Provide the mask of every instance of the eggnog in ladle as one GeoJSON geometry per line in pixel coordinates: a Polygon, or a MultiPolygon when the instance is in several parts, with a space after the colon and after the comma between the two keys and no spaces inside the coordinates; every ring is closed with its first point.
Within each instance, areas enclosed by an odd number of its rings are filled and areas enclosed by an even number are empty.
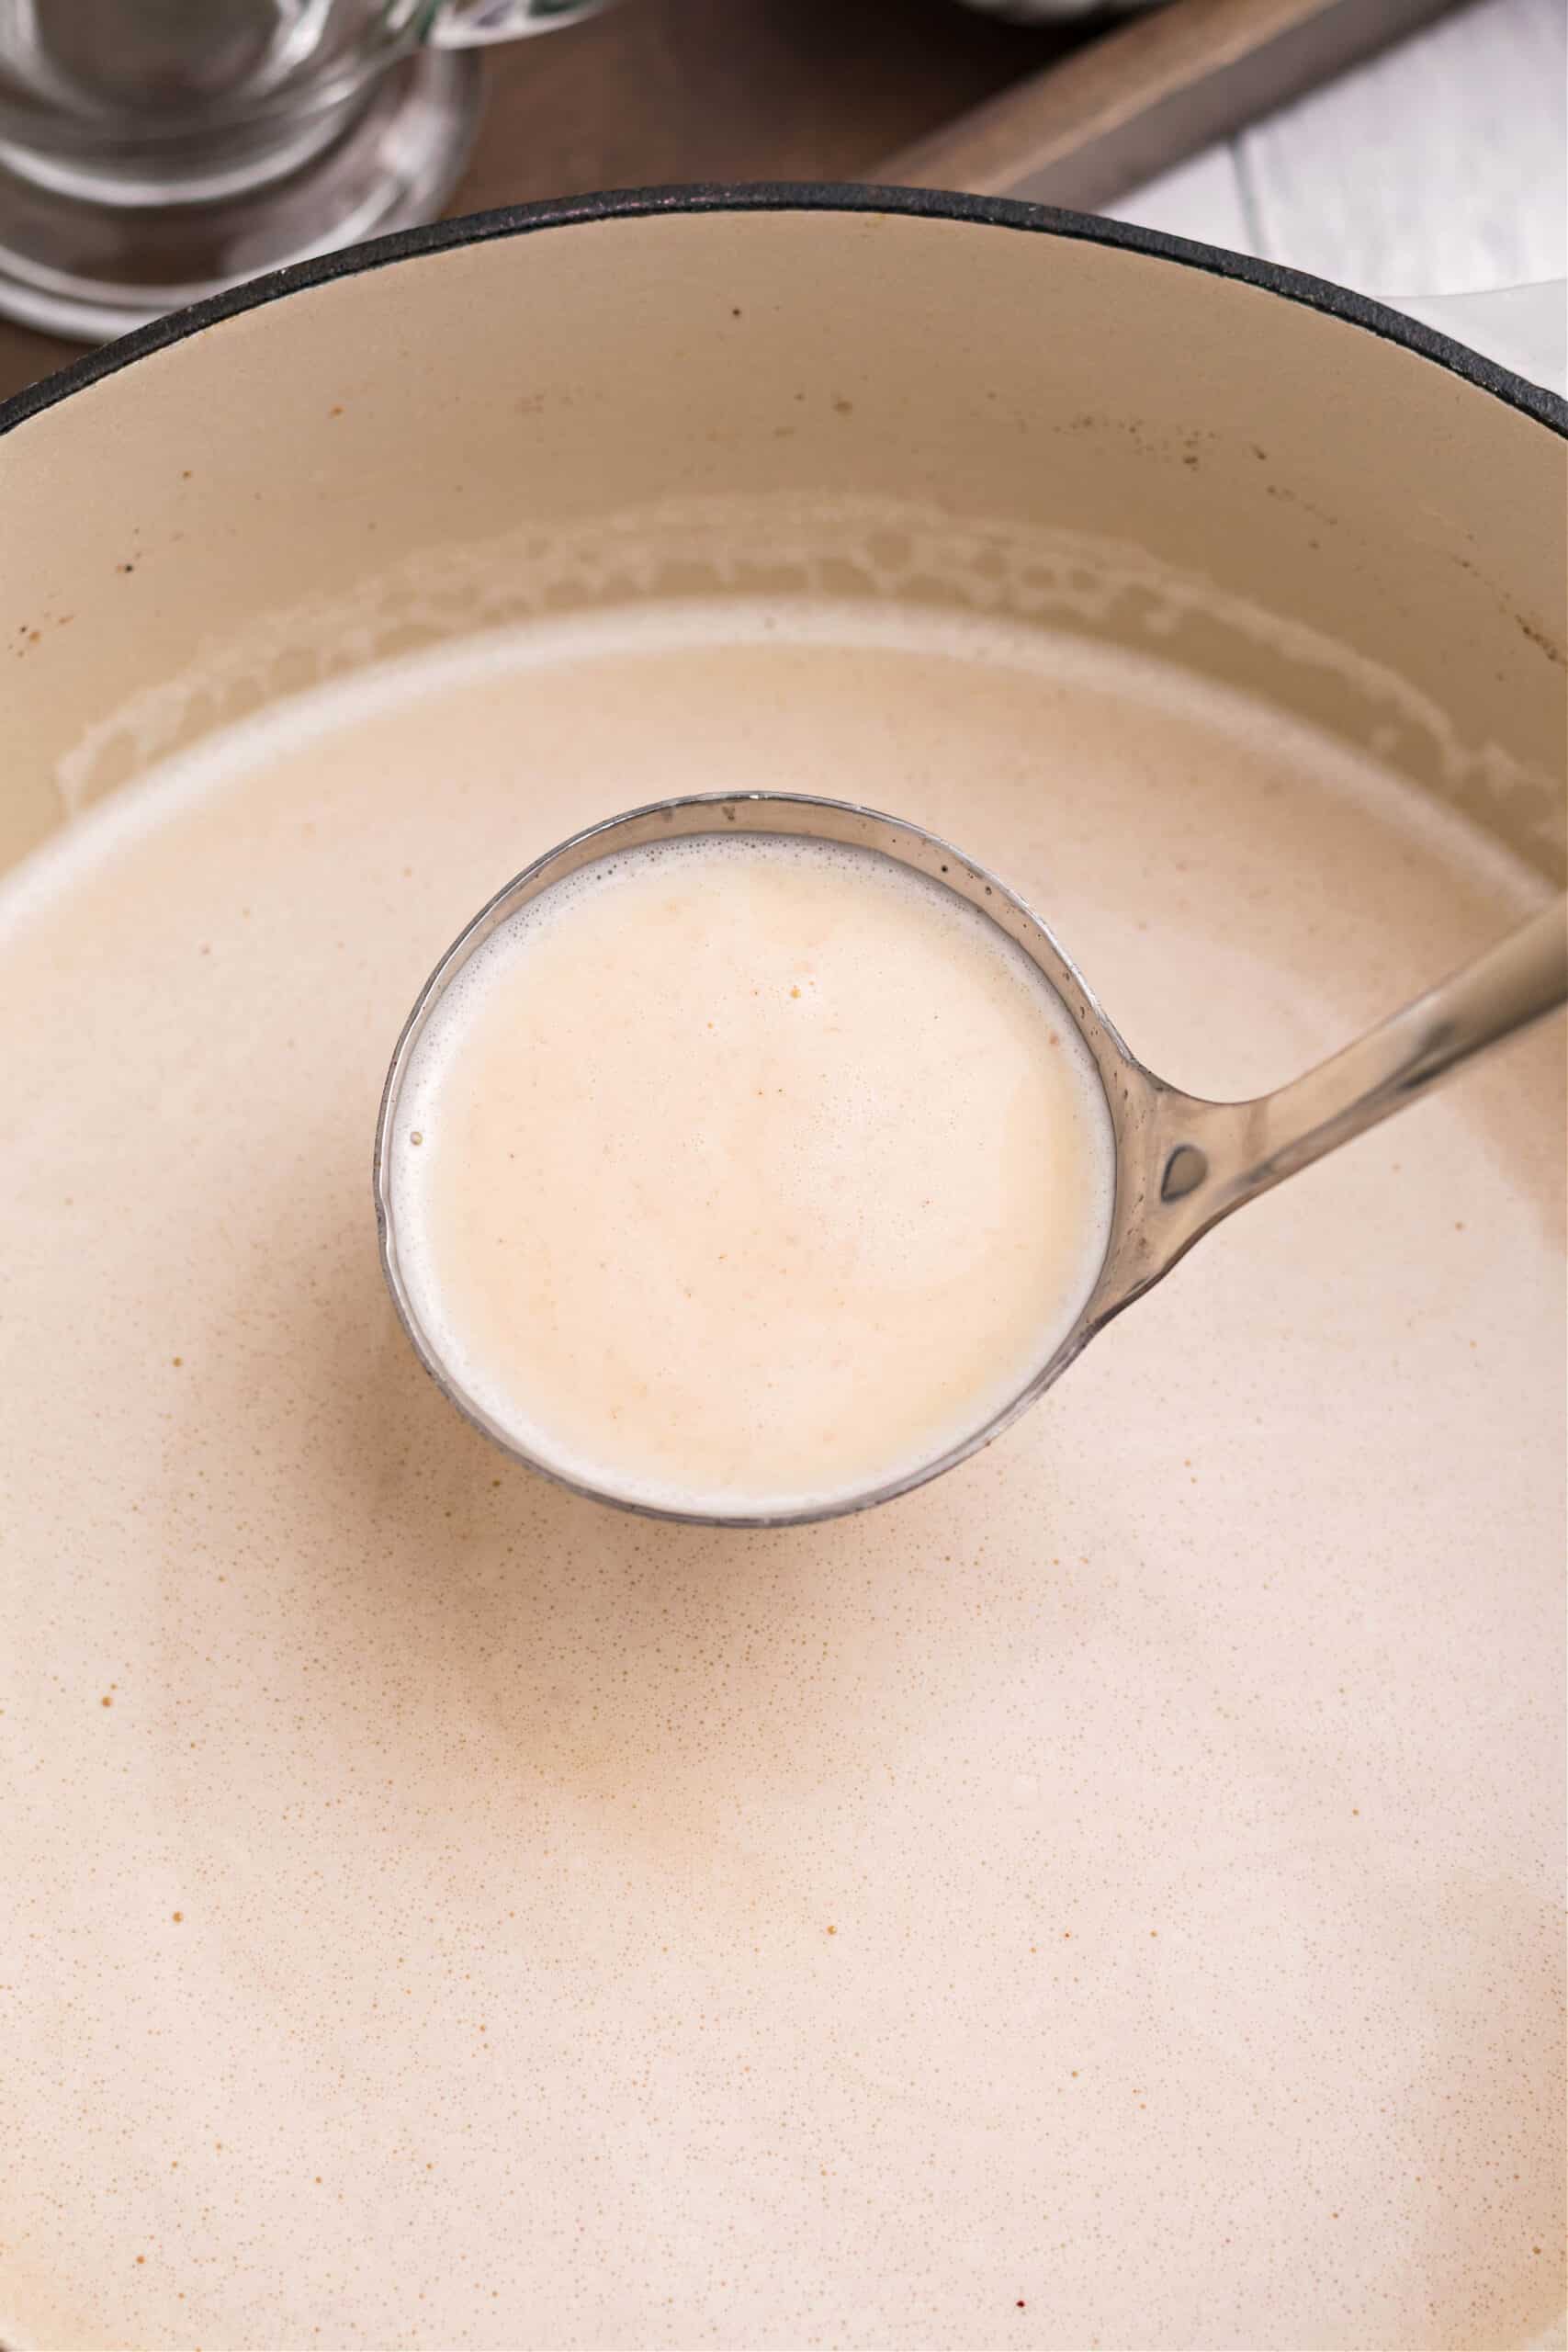
{"type": "Polygon", "coordinates": [[[976,1437],[1023,1393],[1075,1324],[1103,1258],[1115,1186],[1111,1124],[1093,1061],[1049,983],[998,925],[941,882],[879,853],[818,838],[705,832],[613,853],[549,887],[494,928],[426,1005],[389,1112],[385,1171],[405,1309],[428,1358],[476,1417],[547,1469],[617,1499],[696,1516],[768,1516],[830,1510],[895,1487],[976,1437]]]}

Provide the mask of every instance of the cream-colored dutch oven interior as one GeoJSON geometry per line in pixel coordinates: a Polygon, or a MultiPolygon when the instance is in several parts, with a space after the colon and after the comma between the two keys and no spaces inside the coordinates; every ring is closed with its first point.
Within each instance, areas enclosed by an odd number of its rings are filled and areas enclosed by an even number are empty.
{"type": "Polygon", "coordinates": [[[956,570],[946,521],[991,533],[971,548],[971,584],[984,601],[1157,647],[1197,668],[1233,673],[1447,793],[1549,870],[1562,862],[1562,446],[1549,430],[1418,355],[1257,288],[1130,251],[976,224],[884,215],[785,212],[593,221],[396,263],[233,317],[85,390],[0,442],[8,754],[0,845],[8,860],[156,755],[316,675],[545,604],[712,586],[716,531],[726,577],[742,585],[797,582],[802,560],[833,592],[951,595],[956,570]],[[880,501],[929,518],[944,547],[876,531],[880,501]],[[712,501],[759,500],[741,565],[712,501]],[[1260,636],[1230,596],[1285,625],[1260,636]],[[615,526],[605,546],[582,552],[600,520],[615,526]]]}
{"type": "MultiPolygon", "coordinates": [[[[1554,2148],[1541,2114],[1548,1903],[1520,1890],[1497,1823],[1539,1863],[1544,1734],[1514,1751],[1550,1646],[1513,1598],[1506,1543],[1540,1496],[1497,1434],[1545,1359],[1504,1349],[1519,1295],[1450,1269],[1431,1364],[1483,1340],[1506,1372],[1454,1407],[1464,1523],[1430,1563],[1419,1530],[1447,1494],[1380,1292],[1404,1204],[1391,1179],[1341,1195],[1374,1210],[1303,1379],[1278,1368],[1314,1274],[1286,1264],[1294,1184],[1226,1230],[1191,1290],[1166,1285],[1063,1383],[1063,1414],[887,1513],[728,1548],[515,1483],[418,1379],[377,1281],[368,1186],[378,1036],[331,1131],[332,1198],[255,1186],[299,1225],[276,1266],[248,1227],[209,1302],[201,1251],[229,1250],[220,1164],[189,1240],[141,1216],[186,1322],[156,1319],[130,1378],[170,1530],[172,1572],[97,1605],[136,1504],[94,1488],[94,1419],[72,1470],[83,1551],[46,1543],[59,1591],[26,1710],[25,1806],[60,1879],[17,1891],[22,1962],[50,1977],[30,2112],[52,2117],[0,2261],[0,2333],[20,2343],[1315,2343],[1416,2345],[1440,2300],[1450,2346],[1542,2340],[1555,2312],[1544,2226],[1554,2148]],[[1171,1867],[1213,1829],[1221,1905],[1173,1923],[1116,1881],[1120,1813],[1171,1867]],[[1118,1899],[992,1937],[987,1907],[1035,1894],[988,1860],[1040,1847],[1118,1899]],[[1149,2089],[1146,2019],[1204,1984],[1246,2050],[1174,2043],[1186,2068],[1149,2089]],[[274,1543],[287,1482],[337,1469],[348,1542],[274,1543]],[[1268,1430],[1216,1419],[1190,1329],[1270,1394],[1268,1430]],[[1377,2048],[1393,2039],[1361,2170],[1319,2177],[1319,2140],[1345,2151],[1377,2048]],[[229,1444],[245,1526],[208,1548],[199,1476],[229,1444]],[[1078,1472],[1111,1425],[1114,1476],[1169,1522],[1148,1533],[1078,1472]],[[1489,1826],[1430,1876],[1413,1838],[1442,1809],[1489,1826]],[[1363,1640],[1363,1531],[1382,1514],[1385,1600],[1363,1640]],[[1371,1412],[1361,1444],[1325,1444],[1343,1370],[1371,1412]],[[1370,2007],[1337,2041],[1356,1985],[1414,1985],[1411,2018],[1370,2007]],[[1303,1697],[1303,1738],[1251,1686],[1272,1662],[1303,1697]],[[1213,1690],[1160,1642],[1179,1625],[1214,1643],[1213,1690]],[[1210,1496],[1240,1532],[1231,1563],[1203,1554],[1210,1496]],[[624,1935],[622,2041],[595,2040],[624,1935]],[[243,1322],[264,1262],[281,1340],[243,1322]],[[1489,2084],[1478,2120],[1438,2112],[1452,2084],[1489,2084]],[[1298,1437],[1315,1429],[1323,1501],[1298,1478],[1298,1437]],[[1127,1378],[1141,1378],[1147,1445],[1125,1442],[1127,1378]],[[731,1857],[736,1919],[709,1894],[713,1855],[731,1857]],[[1440,1710],[1482,1657],[1455,1739],[1440,1710]],[[325,1289],[296,1313],[284,1260],[325,1289]],[[1322,1690],[1294,1658],[1355,1660],[1322,1690]],[[147,1702],[121,1652],[160,1659],[147,1702]],[[1343,1553],[1312,1554],[1314,1512],[1343,1553]]],[[[1298,712],[1460,806],[1547,876],[1563,866],[1563,442],[1542,424],[1393,341],[1194,265],[986,223],[788,209],[592,220],[397,262],[253,308],[90,385],[0,439],[1,862],[7,864],[167,753],[321,677],[540,611],[751,588],[975,605],[1168,655],[1298,712]]],[[[1400,1246],[1411,1313],[1483,1169],[1484,1119],[1513,1082],[1498,1065],[1400,1246]]],[[[1501,1264],[1557,1214],[1538,1137],[1501,1264]]],[[[408,984],[473,901],[441,907],[408,984]]],[[[1403,877],[1401,945],[1420,935],[1419,878],[1403,877]]],[[[58,1351],[66,1384],[97,1338],[73,1328],[58,1351]]],[[[112,1189],[88,1103],[80,1154],[112,1189]]],[[[138,1131],[149,1193],[168,1144],[138,1131]]]]}

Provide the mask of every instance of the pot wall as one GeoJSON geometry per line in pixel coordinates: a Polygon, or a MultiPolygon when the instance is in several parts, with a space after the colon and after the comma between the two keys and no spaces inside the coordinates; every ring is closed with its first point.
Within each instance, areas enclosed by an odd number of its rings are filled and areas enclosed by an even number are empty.
{"type": "MultiPolygon", "coordinates": [[[[6,655],[7,773],[0,849],[7,860],[159,753],[314,673],[497,616],[493,582],[623,509],[761,501],[742,531],[756,578],[838,514],[896,508],[1051,547],[1057,571],[1081,538],[1078,625],[1120,637],[1151,633],[1196,667],[1232,673],[1458,797],[1547,870],[1562,864],[1564,442],[1546,424],[1419,352],[1260,285],[1118,241],[1049,232],[1054,216],[994,206],[969,219],[825,209],[829,197],[782,207],[477,223],[478,243],[410,253],[221,317],[19,421],[0,444],[0,642],[6,655]],[[1097,598],[1089,574],[1122,564],[1121,585],[1097,598]],[[439,610],[410,591],[440,576],[439,610]],[[1187,584],[1164,605],[1147,579],[1187,584]]],[[[992,601],[1019,598],[1028,548],[1001,557],[992,601]]],[[[892,593],[942,593],[908,555],[892,593]]],[[[632,585],[685,588],[676,531],[665,571],[632,585]]],[[[603,562],[590,594],[626,591],[603,562]]]]}

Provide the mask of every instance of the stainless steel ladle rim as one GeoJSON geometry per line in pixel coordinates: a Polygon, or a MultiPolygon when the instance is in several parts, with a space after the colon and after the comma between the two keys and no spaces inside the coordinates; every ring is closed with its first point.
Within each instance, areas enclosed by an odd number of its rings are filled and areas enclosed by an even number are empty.
{"type": "Polygon", "coordinates": [[[461,1385],[424,1329],[405,1282],[400,1260],[389,1162],[392,1130],[403,1079],[426,1022],[457,973],[493,932],[548,888],[611,854],[660,840],[732,832],[822,839],[875,850],[940,881],[991,919],[1029,955],[1060,997],[1095,1060],[1117,1133],[1117,1203],[1111,1210],[1111,1235],[1119,1223],[1121,1126],[1105,1077],[1108,1054],[1119,1073],[1153,1086],[1111,1024],[1079,972],[1043,922],[1017,893],[958,846],[905,819],[849,801],[807,795],[749,791],[683,796],[642,806],[589,826],[546,852],[502,886],[459,933],[423,983],[397,1042],[382,1091],[375,1141],[373,1181],[381,1265],[397,1313],[420,1361],[443,1395],[468,1420],[514,1459],[571,1492],[649,1519],[708,1526],[762,1529],[824,1521],[865,1510],[913,1490],[984,1449],[1044,1393],[1112,1312],[1100,1302],[1100,1280],[1066,1337],[1012,1398],[971,1432],[937,1455],[867,1489],[832,1500],[773,1510],[736,1511],[678,1510],[575,1476],[525,1445],[461,1385]]]}

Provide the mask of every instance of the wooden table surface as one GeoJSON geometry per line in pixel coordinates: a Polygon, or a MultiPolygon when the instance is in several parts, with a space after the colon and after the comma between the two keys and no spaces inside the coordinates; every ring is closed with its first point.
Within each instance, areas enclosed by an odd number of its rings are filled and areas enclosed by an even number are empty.
{"type": "Polygon", "coordinates": [[[1146,186],[1119,197],[1110,208],[1117,216],[1277,260],[1383,297],[1454,295],[1568,277],[1568,15],[1560,0],[1466,0],[1466,5],[1146,186]]]}

